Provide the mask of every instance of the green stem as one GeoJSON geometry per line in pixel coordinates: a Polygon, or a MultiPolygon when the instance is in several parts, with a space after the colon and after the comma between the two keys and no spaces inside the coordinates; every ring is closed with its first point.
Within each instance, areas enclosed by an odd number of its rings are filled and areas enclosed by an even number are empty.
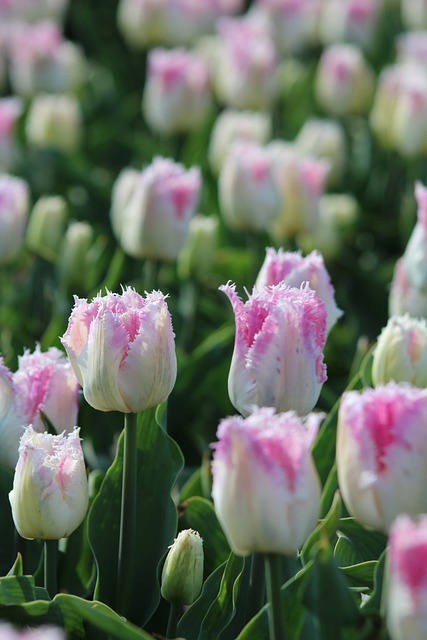
{"type": "Polygon", "coordinates": [[[127,413],[124,418],[124,448],[122,494],[120,529],[118,561],[117,600],[119,613],[126,616],[133,591],[133,584],[132,579],[134,568],[136,533],[137,459],[137,413],[127,413]]]}
{"type": "Polygon", "coordinates": [[[57,552],[58,540],[44,540],[44,586],[50,597],[53,598],[57,593],[57,552]]]}
{"type": "Polygon", "coordinates": [[[144,264],[143,271],[143,280],[144,290],[149,293],[157,289],[158,285],[159,269],[160,265],[158,261],[154,259],[147,258],[144,264]]]}
{"type": "Polygon", "coordinates": [[[171,639],[176,639],[178,617],[180,610],[180,605],[172,603],[170,607],[166,636],[166,638],[171,639]]]}
{"type": "Polygon", "coordinates": [[[285,640],[286,637],[285,632],[280,590],[281,586],[281,564],[280,566],[281,557],[277,554],[265,554],[265,564],[267,591],[268,601],[270,602],[269,615],[269,624],[270,640],[285,640]]]}
{"type": "Polygon", "coordinates": [[[251,557],[251,569],[249,581],[249,589],[246,608],[246,620],[247,622],[255,616],[265,604],[265,579],[264,558],[263,554],[257,553],[253,553],[251,557]]]}

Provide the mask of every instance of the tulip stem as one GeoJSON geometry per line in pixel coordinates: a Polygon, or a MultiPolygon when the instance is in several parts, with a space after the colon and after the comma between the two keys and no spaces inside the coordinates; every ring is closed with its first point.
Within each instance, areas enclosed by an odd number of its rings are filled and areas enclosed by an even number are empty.
{"type": "Polygon", "coordinates": [[[57,593],[57,552],[58,540],[44,540],[44,586],[50,597],[53,598],[57,593]]]}
{"type": "Polygon", "coordinates": [[[121,513],[119,543],[118,561],[117,600],[119,613],[126,616],[133,589],[133,581],[136,535],[137,464],[137,413],[126,413],[124,419],[124,447],[121,513]]]}
{"type": "Polygon", "coordinates": [[[180,610],[180,605],[172,603],[170,607],[167,629],[166,634],[166,638],[171,639],[176,638],[177,627],[178,617],[180,610]]]}
{"type": "Polygon", "coordinates": [[[251,566],[249,582],[249,589],[246,610],[246,620],[247,622],[255,616],[265,604],[265,577],[264,558],[263,554],[257,553],[253,553],[251,557],[251,566]]]}
{"type": "Polygon", "coordinates": [[[267,592],[268,600],[270,604],[269,613],[269,630],[270,640],[285,640],[286,637],[285,632],[284,622],[281,599],[281,568],[280,564],[281,558],[279,554],[265,554],[265,565],[267,592]]]}

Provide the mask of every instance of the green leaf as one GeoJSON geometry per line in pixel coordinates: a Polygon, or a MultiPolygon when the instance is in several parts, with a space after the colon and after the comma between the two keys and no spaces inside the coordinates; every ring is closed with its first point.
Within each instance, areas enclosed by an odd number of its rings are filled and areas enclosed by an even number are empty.
{"type": "Polygon", "coordinates": [[[382,597],[387,552],[385,549],[376,564],[374,575],[374,588],[370,598],[362,606],[362,612],[365,614],[381,615],[382,597]]]}
{"type": "Polygon", "coordinates": [[[0,605],[5,606],[15,604],[20,604],[26,602],[30,602],[36,599],[35,584],[33,576],[14,576],[7,576],[0,579],[0,605]]]}
{"type": "Polygon", "coordinates": [[[0,575],[4,575],[8,572],[16,557],[14,539],[15,533],[15,529],[12,517],[10,504],[8,496],[12,489],[13,479],[13,473],[0,465],[0,511],[1,515],[0,538],[0,575]]]}
{"type": "MultiPolygon", "coordinates": [[[[176,534],[177,516],[176,508],[171,498],[171,491],[183,463],[181,451],[174,441],[155,423],[155,409],[150,409],[138,415],[137,451],[138,484],[137,529],[136,536],[138,547],[135,562],[133,597],[130,607],[132,621],[141,625],[147,621],[157,606],[160,599],[160,589],[157,577],[157,566],[176,534]]],[[[123,432],[118,443],[116,458],[106,475],[90,510],[88,528],[90,544],[96,560],[98,571],[98,577],[95,592],[95,598],[110,606],[115,607],[116,597],[118,553],[123,457],[123,432]]]]}
{"type": "Polygon", "coordinates": [[[95,574],[95,566],[92,552],[89,544],[88,533],[88,517],[86,517],[82,524],[67,538],[60,541],[61,556],[61,560],[59,564],[59,573],[58,582],[60,590],[82,596],[89,594],[90,586],[95,574]]]}
{"type": "Polygon", "coordinates": [[[341,506],[341,498],[339,492],[336,492],[330,510],[326,517],[317,526],[306,541],[302,549],[301,554],[302,558],[305,563],[312,557],[314,551],[317,553],[317,548],[320,541],[324,539],[330,540],[335,534],[340,520],[341,506]]]}
{"type": "Polygon", "coordinates": [[[371,590],[374,585],[374,575],[377,564],[378,561],[372,561],[374,560],[357,564],[341,567],[341,570],[348,582],[349,586],[356,587],[362,587],[366,590],[371,590]]]}
{"type": "Polygon", "coordinates": [[[329,473],[323,488],[321,499],[321,504],[320,511],[321,517],[325,517],[331,507],[335,495],[337,490],[339,489],[336,463],[334,463],[329,473]]]}
{"type": "Polygon", "coordinates": [[[180,524],[182,528],[191,528],[199,532],[203,540],[204,556],[205,564],[204,569],[206,577],[212,573],[217,567],[228,559],[230,552],[230,548],[218,520],[212,503],[204,498],[198,497],[193,497],[180,505],[180,524]]]}
{"type": "Polygon", "coordinates": [[[335,556],[338,564],[342,566],[349,564],[356,564],[371,560],[377,560],[386,547],[387,541],[387,537],[382,533],[365,529],[352,517],[340,519],[338,527],[338,536],[344,537],[344,541],[335,549],[335,556]]]}
{"type": "Polygon", "coordinates": [[[23,566],[22,555],[18,552],[16,559],[14,563],[11,568],[7,574],[7,576],[22,576],[23,574],[23,566]]]}
{"type": "Polygon", "coordinates": [[[203,496],[202,477],[201,479],[202,472],[200,467],[197,468],[188,478],[183,486],[182,486],[179,499],[181,503],[193,497],[199,496],[203,496]]]}

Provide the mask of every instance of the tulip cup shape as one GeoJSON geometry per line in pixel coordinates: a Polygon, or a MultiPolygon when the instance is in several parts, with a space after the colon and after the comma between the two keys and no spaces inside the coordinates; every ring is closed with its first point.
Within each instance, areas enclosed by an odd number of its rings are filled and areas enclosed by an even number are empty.
{"type": "Polygon", "coordinates": [[[162,581],[161,592],[163,597],[172,604],[181,605],[191,605],[198,597],[202,588],[203,580],[203,568],[204,564],[203,541],[198,532],[190,529],[187,529],[180,532],[169,549],[162,572],[162,581]]]}
{"type": "Polygon", "coordinates": [[[9,495],[14,523],[18,532],[23,538],[30,539],[57,540],[70,535],[82,522],[88,507],[88,484],[78,428],[67,436],[37,433],[30,425],[25,431],[21,439],[18,462],[16,467],[13,488],[9,495]]]}
{"type": "Polygon", "coordinates": [[[214,445],[213,474],[213,487],[212,494],[217,515],[233,551],[239,555],[246,555],[252,552],[275,553],[291,555],[297,551],[314,528],[319,514],[321,488],[311,453],[311,447],[324,414],[310,414],[304,425],[293,411],[276,415],[273,408],[256,409],[249,418],[229,417],[220,422],[217,434],[218,440],[214,445]]]}
{"type": "Polygon", "coordinates": [[[416,182],[415,192],[418,210],[417,213],[418,219],[407,245],[403,257],[403,265],[408,282],[414,287],[425,294],[427,294],[427,188],[423,186],[420,182],[416,182]]]}
{"type": "Polygon", "coordinates": [[[344,393],[338,415],[337,450],[336,459],[339,485],[348,511],[364,526],[387,533],[393,520],[402,512],[414,516],[427,510],[427,395],[427,391],[403,384],[390,383],[384,386],[366,390],[360,394],[354,391],[344,393]]]}
{"type": "Polygon", "coordinates": [[[145,299],[129,286],[121,295],[109,292],[103,298],[100,293],[90,303],[76,296],[68,327],[62,341],[76,375],[82,387],[85,398],[93,408],[103,411],[120,411],[126,413],[135,413],[157,405],[166,400],[174,385],[176,377],[176,358],[172,323],[165,297],[161,292],[147,293],[145,299]]]}
{"type": "Polygon", "coordinates": [[[278,411],[293,410],[303,416],[313,409],[317,401],[323,384],[326,379],[326,366],[323,361],[323,349],[326,338],[326,308],[315,292],[304,284],[300,289],[288,287],[283,284],[267,287],[260,291],[254,291],[245,304],[237,294],[234,285],[228,284],[219,288],[229,297],[235,316],[236,329],[234,349],[228,380],[229,397],[235,408],[244,416],[248,416],[255,406],[272,406],[278,411]]]}
{"type": "Polygon", "coordinates": [[[413,520],[407,516],[401,515],[394,522],[391,528],[389,540],[389,563],[387,605],[387,627],[392,640],[424,640],[427,635],[427,515],[420,516],[417,520],[413,520]]]}

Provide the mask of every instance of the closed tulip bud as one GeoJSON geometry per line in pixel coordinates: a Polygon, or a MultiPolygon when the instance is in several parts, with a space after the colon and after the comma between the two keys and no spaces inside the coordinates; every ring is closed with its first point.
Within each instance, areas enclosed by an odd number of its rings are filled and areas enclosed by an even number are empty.
{"type": "Polygon", "coordinates": [[[21,439],[18,462],[16,467],[13,488],[9,495],[14,523],[18,532],[23,538],[32,539],[55,540],[69,536],[83,521],[88,507],[88,488],[85,465],[81,447],[78,427],[68,435],[51,435],[47,433],[37,433],[30,425],[25,431],[21,439]]]}
{"type": "Polygon", "coordinates": [[[166,15],[166,8],[167,4],[165,0],[120,0],[117,11],[117,20],[119,29],[130,46],[137,49],[141,49],[164,42],[166,34],[166,27],[165,23],[166,15]]]}
{"type": "Polygon", "coordinates": [[[372,379],[375,386],[381,385],[393,380],[397,382],[408,382],[417,387],[427,387],[427,325],[425,320],[412,318],[408,315],[403,316],[392,316],[380,335],[373,355],[372,372],[372,379]]]}
{"type": "Polygon", "coordinates": [[[322,3],[320,15],[319,30],[320,41],[325,45],[344,42],[351,43],[365,49],[369,49],[373,46],[381,12],[381,6],[379,0],[327,0],[322,3]]]}
{"type": "Polygon", "coordinates": [[[299,549],[316,525],[319,513],[321,488],[311,453],[311,448],[323,415],[310,413],[304,425],[293,411],[277,415],[272,408],[260,408],[245,419],[238,417],[226,418],[220,423],[217,434],[218,441],[214,445],[212,497],[217,515],[233,551],[239,555],[246,555],[252,552],[273,553],[292,555],[299,549]]]}
{"type": "Polygon", "coordinates": [[[190,605],[196,600],[200,593],[203,582],[203,567],[204,563],[203,542],[198,532],[188,529],[180,532],[170,548],[163,567],[162,575],[161,594],[169,603],[179,605],[190,605]]]}
{"type": "Polygon", "coordinates": [[[218,186],[220,207],[225,222],[230,228],[258,232],[265,231],[279,214],[281,209],[281,203],[280,194],[275,182],[272,164],[268,151],[264,148],[253,143],[235,143],[230,150],[221,169],[218,186]]]}
{"type": "Polygon", "coordinates": [[[75,296],[75,304],[70,317],[67,330],[61,340],[66,350],[75,373],[83,389],[83,393],[88,403],[97,410],[105,411],[138,412],[157,405],[166,400],[173,388],[176,377],[176,357],[172,324],[165,297],[161,292],[148,293],[145,299],[129,286],[121,295],[110,293],[102,297],[100,293],[90,303],[75,296]]]}
{"type": "Polygon", "coordinates": [[[32,100],[26,122],[26,134],[29,145],[39,148],[53,148],[66,153],[71,153],[78,149],[81,140],[82,128],[81,114],[77,101],[67,95],[38,95],[32,100]]]}
{"type": "Polygon", "coordinates": [[[423,515],[414,520],[402,514],[395,521],[390,529],[388,564],[386,610],[387,626],[391,640],[422,640],[426,637],[427,617],[427,516],[423,515]]]}
{"type": "Polygon", "coordinates": [[[29,198],[28,185],[24,180],[10,175],[5,174],[0,176],[0,265],[8,264],[14,261],[23,247],[25,230],[27,222],[29,205],[29,198]]]}
{"type": "Polygon", "coordinates": [[[94,244],[94,231],[91,225],[86,222],[72,221],[68,227],[64,235],[60,250],[58,262],[57,264],[59,280],[62,286],[69,290],[86,291],[90,288],[91,284],[90,272],[93,265],[93,261],[96,257],[93,250],[94,244]]]}
{"type": "Polygon", "coordinates": [[[143,113],[147,122],[152,129],[166,135],[182,132],[189,132],[200,126],[206,118],[211,104],[210,77],[209,67],[205,59],[195,53],[179,49],[168,50],[164,49],[154,49],[149,52],[148,63],[148,69],[143,98],[143,113]]]}
{"type": "Polygon", "coordinates": [[[26,233],[26,246],[35,253],[50,261],[56,261],[58,257],[61,243],[63,238],[68,212],[67,205],[64,199],[60,196],[46,196],[39,199],[34,206],[31,212],[26,233]]]}
{"type": "Polygon", "coordinates": [[[258,275],[254,288],[261,291],[264,287],[284,283],[289,286],[299,288],[306,281],[324,304],[327,312],[327,324],[326,328],[327,334],[342,315],[342,311],[336,306],[334,289],[332,285],[321,254],[316,251],[305,257],[299,252],[287,252],[280,249],[267,248],[266,257],[258,275]]]}
{"type": "Polygon", "coordinates": [[[304,156],[308,156],[326,161],[329,165],[329,169],[327,177],[327,184],[334,185],[341,179],[347,163],[347,146],[344,132],[342,128],[338,123],[331,120],[321,119],[312,119],[306,121],[299,133],[295,141],[296,148],[304,156]]]}
{"type": "Polygon", "coordinates": [[[276,91],[276,74],[277,62],[275,48],[268,33],[262,24],[242,19],[223,19],[218,22],[218,29],[221,42],[215,74],[215,83],[219,99],[225,104],[236,109],[261,110],[269,107],[276,91]]]}
{"type": "Polygon", "coordinates": [[[406,247],[403,257],[403,267],[408,281],[412,286],[426,294],[427,294],[427,188],[423,186],[420,182],[416,182],[415,192],[418,209],[418,219],[406,247]]]}
{"type": "Polygon", "coordinates": [[[293,410],[303,416],[313,409],[317,401],[323,384],[326,379],[326,367],[323,361],[323,350],[326,338],[326,308],[315,292],[306,286],[296,289],[282,284],[254,292],[244,304],[238,295],[233,284],[219,287],[229,297],[235,316],[236,330],[234,348],[228,381],[229,396],[234,407],[244,416],[250,415],[254,406],[270,406],[279,411],[293,410]]]}
{"type": "Polygon", "coordinates": [[[0,172],[7,172],[12,168],[16,160],[17,152],[16,135],[16,123],[22,112],[23,108],[22,101],[16,97],[10,97],[8,98],[0,98],[0,172]]]}
{"type": "Polygon", "coordinates": [[[219,221],[217,217],[197,215],[190,222],[188,241],[180,253],[178,259],[178,270],[180,277],[185,278],[192,277],[202,281],[211,273],[215,260],[218,242],[218,233],[219,221]]]}
{"type": "Polygon", "coordinates": [[[411,316],[417,318],[427,318],[427,293],[413,286],[408,280],[405,271],[403,257],[396,262],[393,278],[390,289],[389,304],[389,316],[400,316],[407,313],[411,316]]]}
{"type": "Polygon", "coordinates": [[[162,158],[156,158],[151,165],[137,176],[128,170],[120,174],[113,192],[111,215],[113,230],[124,251],[130,255],[139,258],[149,258],[170,261],[174,261],[186,242],[190,220],[196,212],[201,186],[201,177],[198,167],[187,170],[181,165],[170,160],[162,158]]]}
{"type": "Polygon", "coordinates": [[[215,122],[210,139],[209,152],[209,159],[211,167],[218,174],[233,143],[246,141],[257,143],[261,145],[265,144],[271,136],[271,119],[269,114],[246,111],[236,111],[229,109],[225,109],[218,116],[215,122]]]}
{"type": "Polygon", "coordinates": [[[342,397],[338,418],[337,445],[336,459],[339,485],[348,511],[364,526],[387,533],[393,521],[400,512],[415,515],[427,510],[427,495],[425,488],[427,481],[427,391],[406,385],[391,382],[384,386],[359,392],[346,392],[342,397]]]}
{"type": "Polygon", "coordinates": [[[316,98],[325,111],[331,115],[340,117],[352,115],[364,115],[368,110],[372,100],[374,85],[374,75],[372,70],[357,47],[349,44],[344,45],[332,45],[323,52],[318,65],[315,87],[316,98]]]}
{"type": "Polygon", "coordinates": [[[318,8],[316,3],[311,0],[258,0],[257,7],[266,14],[270,24],[273,37],[279,51],[283,54],[287,56],[300,53],[312,45],[314,38],[314,29],[318,16],[318,8]]]}

